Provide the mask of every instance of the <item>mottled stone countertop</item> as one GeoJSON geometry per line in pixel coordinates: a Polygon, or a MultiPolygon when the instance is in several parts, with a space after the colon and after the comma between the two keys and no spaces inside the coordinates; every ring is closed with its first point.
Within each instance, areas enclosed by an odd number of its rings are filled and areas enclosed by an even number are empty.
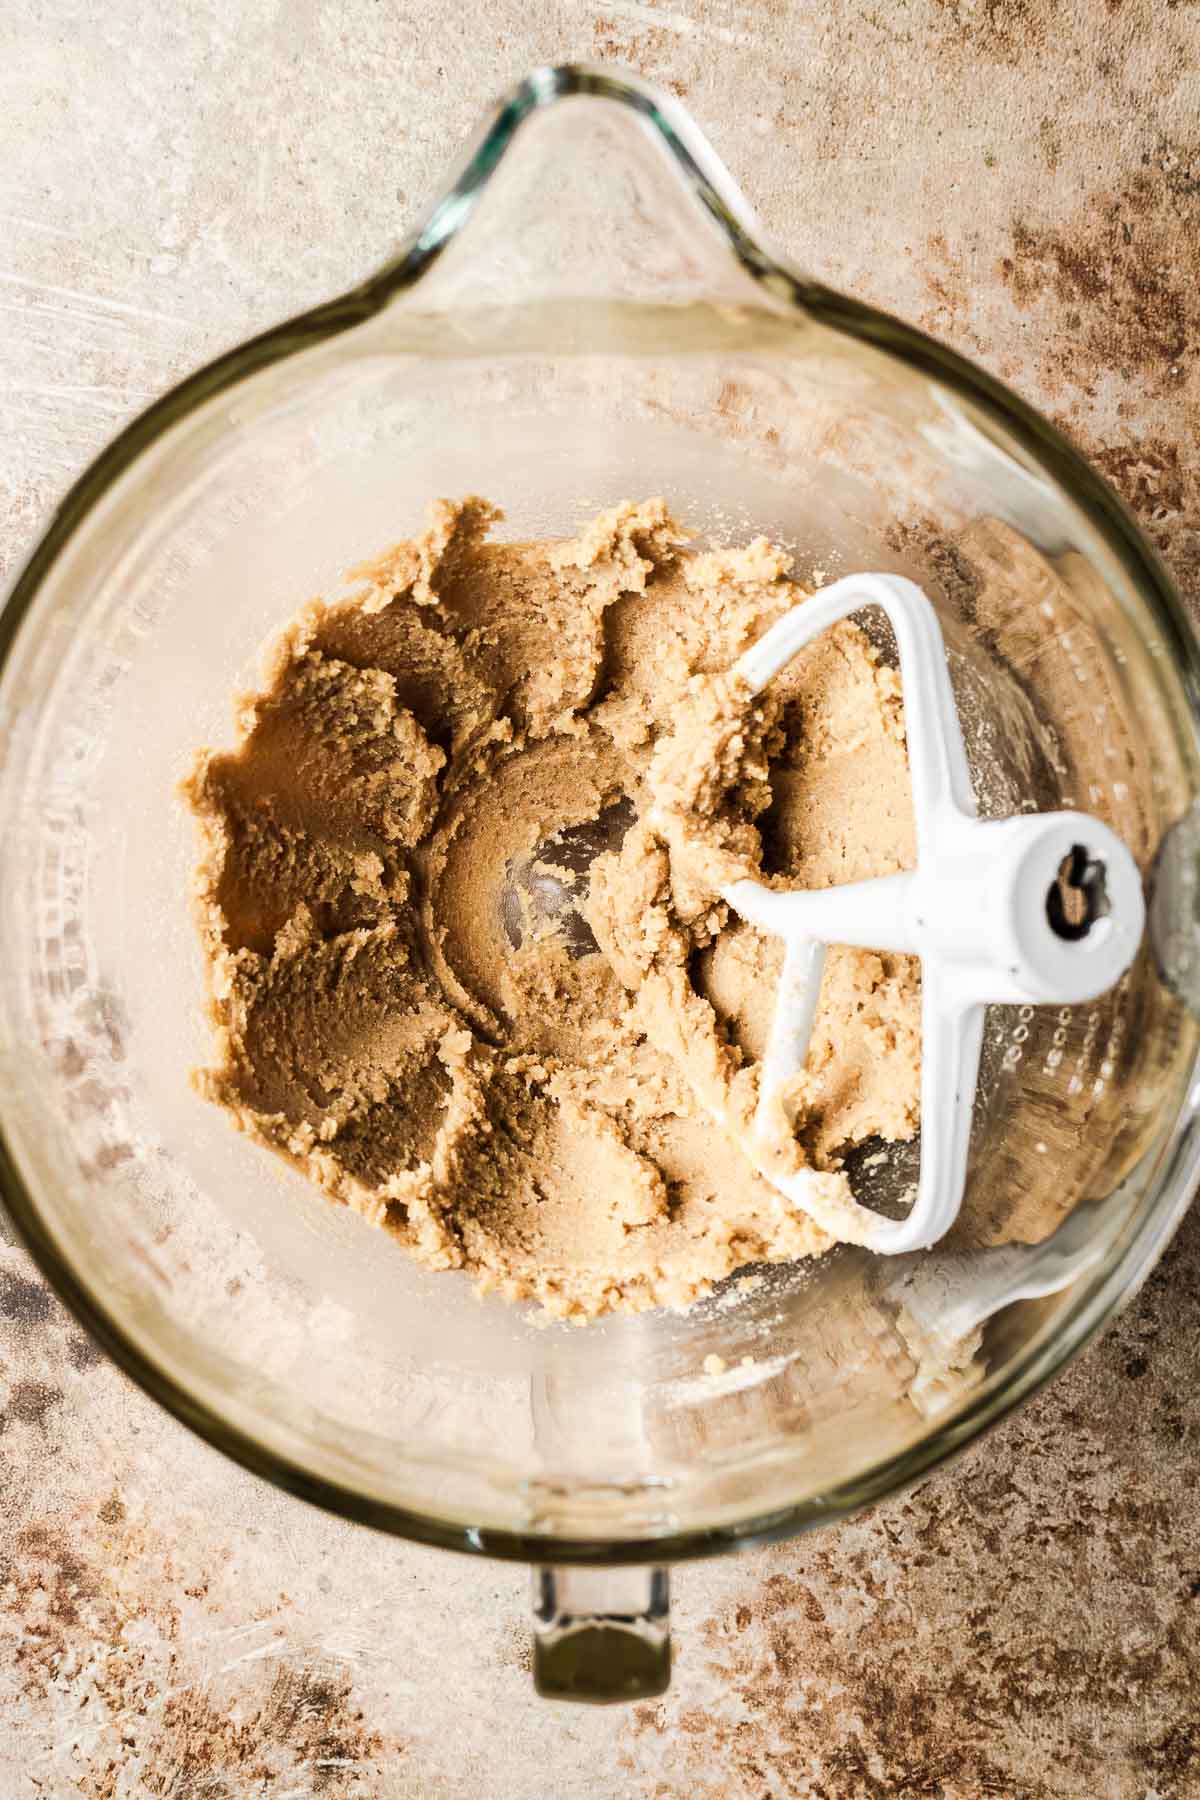
{"type": "MultiPolygon", "coordinates": [[[[677,1676],[663,1704],[596,1712],[536,1704],[527,1678],[525,1573],[408,1547],[330,1519],[257,1483],[188,1435],[111,1368],[46,1292],[20,1250],[0,1247],[0,1800],[24,1796],[453,1796],[457,1800],[648,1796],[658,1799],[1180,1800],[1200,1794],[1200,1518],[1194,1491],[1200,1428],[1200,1215],[1193,1214],[1143,1293],[1089,1353],[1033,1405],[915,1493],[827,1534],[677,1574],[677,1676]]],[[[1000,374],[1070,430],[1135,507],[1192,601],[1200,605],[1200,11],[1196,0],[764,0],[601,0],[601,4],[342,0],[5,0],[0,27],[0,568],[10,572],[55,497],[122,421],[192,365],[372,267],[498,86],[538,62],[574,55],[625,62],[683,96],[794,260],[938,333],[1000,374]]]]}

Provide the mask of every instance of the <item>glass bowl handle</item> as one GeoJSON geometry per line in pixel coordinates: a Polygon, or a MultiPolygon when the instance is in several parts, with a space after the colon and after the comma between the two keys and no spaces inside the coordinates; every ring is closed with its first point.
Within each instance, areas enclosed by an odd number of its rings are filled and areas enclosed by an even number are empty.
{"type": "Polygon", "coordinates": [[[650,1699],[665,1693],[670,1681],[669,1574],[665,1568],[639,1565],[628,1567],[535,1567],[533,1574],[533,1677],[536,1690],[541,1697],[596,1704],[650,1699]]]}

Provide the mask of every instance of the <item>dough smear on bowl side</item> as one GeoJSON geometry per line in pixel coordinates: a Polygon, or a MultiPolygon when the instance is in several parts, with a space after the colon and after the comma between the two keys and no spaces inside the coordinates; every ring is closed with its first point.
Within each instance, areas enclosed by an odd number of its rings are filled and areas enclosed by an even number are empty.
{"type": "MultiPolygon", "coordinates": [[[[274,645],[260,690],[236,699],[237,747],[199,753],[183,788],[202,835],[194,901],[208,964],[214,1056],[195,1084],[242,1127],[433,1268],[466,1270],[477,1287],[581,1321],[615,1310],[686,1306],[744,1264],[816,1257],[834,1241],[753,1171],[731,1131],[751,1115],[778,973],[778,945],[729,915],[717,889],[744,874],[821,887],[911,867],[914,847],[899,681],[862,630],[848,621],[818,639],[754,702],[727,673],[741,651],[802,596],[787,555],[761,538],[740,549],[695,550],[660,498],[610,509],[572,540],[495,542],[498,509],[474,497],[434,503],[427,531],[358,569],[350,598],[307,605],[274,645]]],[[[842,1160],[867,1139],[910,1140],[919,1128],[919,969],[910,958],[835,948],[828,957],[810,1055],[788,1109],[795,1125],[777,1151],[824,1174],[832,1198],[849,1191],[842,1160]]]]}

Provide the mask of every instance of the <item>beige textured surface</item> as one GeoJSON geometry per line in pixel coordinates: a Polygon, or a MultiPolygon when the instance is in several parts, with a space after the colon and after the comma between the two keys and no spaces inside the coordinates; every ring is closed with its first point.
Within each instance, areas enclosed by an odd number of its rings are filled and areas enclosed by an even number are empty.
{"type": "MultiPolygon", "coordinates": [[[[0,1257],[0,1796],[354,1795],[509,1800],[536,1794],[820,1800],[1188,1800],[1200,1792],[1200,1536],[1195,1505],[1200,1219],[1193,1215],[1139,1301],[1054,1390],[919,1492],[833,1534],[678,1574],[678,1672],[667,1701],[629,1714],[557,1712],[533,1703],[523,1667],[525,1584],[522,1572],[417,1551],[322,1518],[239,1474],[161,1415],[93,1352],[11,1250],[0,1257]]],[[[0,558],[10,569],[48,505],[121,420],[203,356],[371,267],[494,87],[539,59],[572,53],[615,58],[667,83],[692,105],[781,243],[813,269],[918,321],[976,355],[1065,422],[1135,504],[1194,601],[1200,601],[1200,478],[1195,460],[1200,326],[1200,7],[1183,0],[836,0],[819,7],[700,4],[459,8],[349,0],[200,0],[186,11],[129,0],[10,0],[0,18],[0,558]]]]}

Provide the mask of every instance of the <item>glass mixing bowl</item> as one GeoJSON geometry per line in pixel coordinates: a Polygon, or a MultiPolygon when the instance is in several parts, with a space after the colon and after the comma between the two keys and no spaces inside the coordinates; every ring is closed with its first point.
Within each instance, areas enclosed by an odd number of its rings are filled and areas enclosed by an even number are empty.
{"type": "MultiPolygon", "coordinates": [[[[540,70],[503,101],[453,183],[393,261],[352,292],[245,345],[189,379],[131,425],[66,497],[13,591],[0,625],[0,908],[4,1195],[14,1220],[56,1289],[123,1367],[170,1410],[231,1456],[304,1498],[412,1540],[535,1564],[535,1668],[543,1691],[598,1697],[660,1691],[668,1669],[666,1564],[823,1525],[914,1480],[1018,1402],[1071,1355],[1145,1275],[1188,1199],[1197,1162],[1196,902],[1197,644],[1160,565],[1112,494],[1057,434],[997,383],[918,333],[796,274],[763,249],[745,204],[682,108],[638,81],[595,68],[540,70]],[[951,1240],[922,1256],[891,1260],[844,1249],[811,1266],[772,1269],[687,1311],[548,1327],[497,1299],[475,1300],[461,1276],[429,1274],[233,1129],[187,1083],[208,1052],[201,961],[188,905],[193,833],[173,790],[198,744],[231,741],[230,698],[264,637],[353,564],[420,525],[429,498],[472,492],[497,500],[513,536],[565,532],[599,506],[661,492],[693,527],[725,539],[763,532],[796,547],[798,573],[890,569],[914,576],[939,605],[982,813],[1074,806],[1102,816],[1135,850],[1152,891],[1148,943],[1120,988],[1087,1007],[990,1012],[965,1207],[951,1240]]],[[[866,1155],[854,1172],[862,1197],[885,1207],[912,1175],[911,1159],[866,1155]]]]}

